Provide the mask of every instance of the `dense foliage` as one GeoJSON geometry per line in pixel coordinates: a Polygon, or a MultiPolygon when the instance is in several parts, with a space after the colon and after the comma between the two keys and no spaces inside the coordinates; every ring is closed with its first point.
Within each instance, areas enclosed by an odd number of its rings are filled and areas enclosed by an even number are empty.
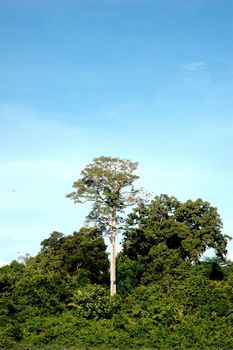
{"type": "Polygon", "coordinates": [[[159,349],[163,350],[176,349],[184,350],[191,349],[232,349],[233,337],[233,263],[225,259],[227,239],[221,232],[222,224],[216,208],[200,199],[183,203],[172,197],[162,195],[154,198],[149,204],[142,203],[129,214],[123,241],[123,251],[118,255],[117,262],[118,294],[112,298],[109,294],[109,260],[102,234],[98,229],[83,228],[79,231],[67,236],[55,231],[41,243],[41,251],[34,257],[26,257],[21,263],[14,261],[9,265],[0,268],[0,349],[115,349],[159,349]],[[202,258],[208,248],[215,250],[215,258],[202,258]]]}
{"type": "Polygon", "coordinates": [[[195,201],[189,200],[184,203],[179,202],[175,197],[169,197],[165,195],[156,196],[148,205],[143,203],[130,214],[128,218],[128,230],[125,234],[124,245],[124,254],[132,259],[140,262],[142,266],[142,279],[148,283],[167,275],[176,274],[181,267],[185,268],[191,264],[199,262],[205,251],[209,248],[214,249],[217,256],[223,258],[226,254],[227,237],[221,233],[222,223],[216,208],[212,207],[209,203],[199,199],[195,201]]]}

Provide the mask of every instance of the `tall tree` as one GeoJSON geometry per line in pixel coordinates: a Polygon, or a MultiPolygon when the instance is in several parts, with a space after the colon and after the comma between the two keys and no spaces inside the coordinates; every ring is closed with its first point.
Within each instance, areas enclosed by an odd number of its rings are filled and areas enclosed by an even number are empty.
{"type": "Polygon", "coordinates": [[[110,283],[110,291],[111,295],[116,294],[116,238],[117,228],[122,221],[122,217],[121,215],[126,207],[135,204],[140,190],[136,190],[133,185],[134,181],[138,179],[138,177],[132,173],[137,169],[138,163],[135,163],[129,160],[120,159],[115,157],[110,157],[100,156],[102,157],[95,158],[91,164],[87,165],[81,173],[81,178],[73,184],[74,191],[68,194],[66,197],[71,198],[76,203],[83,203],[87,201],[93,202],[92,208],[87,218],[87,222],[93,222],[109,235],[111,246],[110,283]]]}

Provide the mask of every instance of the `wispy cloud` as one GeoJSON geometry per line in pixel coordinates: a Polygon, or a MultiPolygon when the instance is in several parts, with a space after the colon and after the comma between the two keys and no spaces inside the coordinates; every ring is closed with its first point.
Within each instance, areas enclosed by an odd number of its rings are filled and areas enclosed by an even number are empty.
{"type": "Polygon", "coordinates": [[[233,249],[228,251],[228,255],[227,256],[229,260],[233,261],[233,249]]]}
{"type": "Polygon", "coordinates": [[[5,261],[0,258],[0,267],[2,267],[8,264],[9,263],[5,261]]]}
{"type": "Polygon", "coordinates": [[[184,70],[188,72],[193,72],[202,71],[206,70],[207,66],[206,62],[202,61],[192,61],[194,62],[187,63],[183,66],[184,70]]]}
{"type": "Polygon", "coordinates": [[[206,91],[206,85],[210,83],[210,79],[207,62],[199,60],[201,61],[194,61],[185,63],[182,67],[182,77],[183,83],[191,89],[202,93],[206,91]]]}
{"type": "Polygon", "coordinates": [[[0,227],[1,243],[4,249],[0,258],[0,264],[5,264],[6,262],[26,253],[36,253],[40,247],[40,243],[51,231],[56,230],[68,234],[82,226],[86,214],[86,208],[74,206],[72,201],[65,198],[66,194],[71,191],[73,182],[79,175],[80,170],[83,166],[80,161],[71,161],[46,159],[37,161],[31,160],[0,162],[0,227]]]}

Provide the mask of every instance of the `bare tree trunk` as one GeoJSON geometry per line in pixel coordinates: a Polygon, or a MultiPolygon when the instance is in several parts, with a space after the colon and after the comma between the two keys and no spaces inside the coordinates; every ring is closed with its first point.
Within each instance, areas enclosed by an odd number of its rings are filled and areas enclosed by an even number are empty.
{"type": "Polygon", "coordinates": [[[110,272],[110,295],[112,296],[116,294],[116,241],[116,210],[117,209],[113,208],[111,226],[110,240],[111,242],[111,253],[110,272]]]}

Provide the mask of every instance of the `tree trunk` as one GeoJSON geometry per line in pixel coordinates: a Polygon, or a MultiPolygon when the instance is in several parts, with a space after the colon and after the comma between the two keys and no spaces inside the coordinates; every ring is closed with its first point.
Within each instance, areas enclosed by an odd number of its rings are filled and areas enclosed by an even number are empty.
{"type": "Polygon", "coordinates": [[[115,208],[113,208],[111,224],[111,231],[110,235],[111,247],[111,253],[110,272],[110,295],[112,296],[116,294],[116,212],[115,208]]]}

